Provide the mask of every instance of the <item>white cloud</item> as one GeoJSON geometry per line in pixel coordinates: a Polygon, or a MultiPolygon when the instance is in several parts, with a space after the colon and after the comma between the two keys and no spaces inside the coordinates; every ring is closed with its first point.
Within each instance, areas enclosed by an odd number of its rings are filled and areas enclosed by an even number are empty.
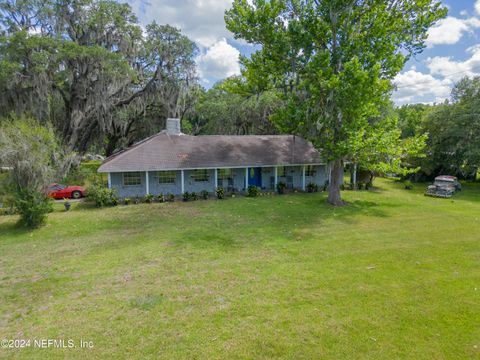
{"type": "Polygon", "coordinates": [[[435,75],[446,76],[453,81],[457,81],[463,77],[467,76],[472,77],[480,74],[480,44],[478,44],[468,48],[466,51],[472,56],[464,61],[456,61],[449,57],[436,57],[427,59],[426,64],[431,74],[435,75]]]}
{"type": "Polygon", "coordinates": [[[224,17],[224,11],[231,6],[232,0],[190,0],[186,1],[176,0],[128,0],[133,10],[138,16],[141,23],[145,25],[154,21],[160,24],[169,24],[178,27],[201,47],[208,48],[224,37],[232,37],[225,26],[224,17]]]}
{"type": "Polygon", "coordinates": [[[240,53],[237,49],[228,44],[225,37],[217,42],[204,53],[197,58],[198,71],[203,83],[206,85],[211,85],[211,79],[217,80],[241,73],[240,72],[239,57],[240,53]]]}
{"type": "Polygon", "coordinates": [[[397,91],[394,92],[393,97],[394,100],[397,105],[401,105],[414,102],[442,102],[449,96],[451,89],[452,82],[448,79],[440,80],[429,74],[426,74],[413,70],[408,71],[397,75],[394,81],[397,87],[397,91]]]}
{"type": "Polygon", "coordinates": [[[428,37],[426,42],[428,47],[432,47],[439,44],[454,44],[458,42],[466,32],[471,32],[475,29],[480,28],[480,19],[473,17],[465,19],[461,19],[449,16],[441,20],[428,30],[428,37]]]}
{"type": "Polygon", "coordinates": [[[475,4],[475,10],[477,14],[480,14],[480,0],[477,0],[475,4]]]}

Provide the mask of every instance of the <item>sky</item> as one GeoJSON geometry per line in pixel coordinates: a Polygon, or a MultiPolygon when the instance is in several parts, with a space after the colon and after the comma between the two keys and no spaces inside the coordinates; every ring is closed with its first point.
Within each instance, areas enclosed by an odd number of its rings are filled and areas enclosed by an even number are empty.
{"type": "MultiPolygon", "coordinates": [[[[394,79],[397,89],[391,97],[397,105],[416,103],[440,103],[449,97],[453,84],[464,76],[480,75],[480,0],[445,0],[441,2],[449,9],[448,15],[428,31],[427,46],[422,53],[409,60],[402,72],[394,79]]],[[[240,73],[239,54],[250,55],[255,49],[250,45],[234,39],[232,34],[225,28],[224,13],[231,5],[232,0],[128,0],[142,25],[155,21],[161,24],[169,24],[178,27],[197,44],[200,50],[196,60],[201,84],[207,88],[224,78],[240,73]]]]}

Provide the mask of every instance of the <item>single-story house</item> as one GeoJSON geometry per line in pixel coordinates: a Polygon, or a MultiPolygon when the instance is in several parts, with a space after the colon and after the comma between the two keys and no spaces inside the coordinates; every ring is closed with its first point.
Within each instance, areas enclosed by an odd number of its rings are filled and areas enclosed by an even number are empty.
{"type": "Polygon", "coordinates": [[[179,119],[167,119],[167,129],[107,158],[99,168],[99,172],[108,174],[108,186],[115,189],[119,197],[129,197],[165,194],[181,195],[186,192],[200,192],[204,190],[213,193],[217,187],[222,187],[228,192],[244,192],[251,184],[266,190],[274,191],[279,181],[284,182],[289,189],[305,190],[308,183],[314,183],[323,187],[328,179],[327,165],[321,158],[320,154],[309,141],[295,135],[258,135],[234,136],[220,135],[192,136],[181,133],[179,119]]]}

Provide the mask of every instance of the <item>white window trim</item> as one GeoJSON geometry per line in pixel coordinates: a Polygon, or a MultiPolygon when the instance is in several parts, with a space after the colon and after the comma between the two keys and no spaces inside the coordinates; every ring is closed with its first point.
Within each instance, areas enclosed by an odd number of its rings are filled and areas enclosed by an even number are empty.
{"type": "Polygon", "coordinates": [[[142,185],[142,172],[125,172],[123,173],[122,174],[122,183],[124,187],[137,187],[142,185]],[[139,184],[126,184],[125,181],[125,175],[128,174],[134,174],[132,173],[137,173],[139,174],[140,182],[139,184]]]}

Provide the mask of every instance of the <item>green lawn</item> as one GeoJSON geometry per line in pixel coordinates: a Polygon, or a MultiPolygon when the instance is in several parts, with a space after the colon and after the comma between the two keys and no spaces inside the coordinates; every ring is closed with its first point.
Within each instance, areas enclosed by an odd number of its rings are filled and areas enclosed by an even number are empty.
{"type": "Polygon", "coordinates": [[[0,339],[68,339],[93,341],[94,349],[0,349],[0,357],[24,358],[233,359],[257,358],[320,359],[451,359],[480,358],[480,186],[465,185],[463,192],[453,199],[428,198],[422,195],[423,185],[406,192],[399,183],[379,179],[375,191],[343,192],[350,205],[341,209],[325,205],[325,194],[303,194],[184,203],[122,206],[105,209],[92,209],[76,203],[69,213],[58,211],[50,215],[47,226],[33,232],[14,228],[15,217],[0,217],[0,339]]]}

